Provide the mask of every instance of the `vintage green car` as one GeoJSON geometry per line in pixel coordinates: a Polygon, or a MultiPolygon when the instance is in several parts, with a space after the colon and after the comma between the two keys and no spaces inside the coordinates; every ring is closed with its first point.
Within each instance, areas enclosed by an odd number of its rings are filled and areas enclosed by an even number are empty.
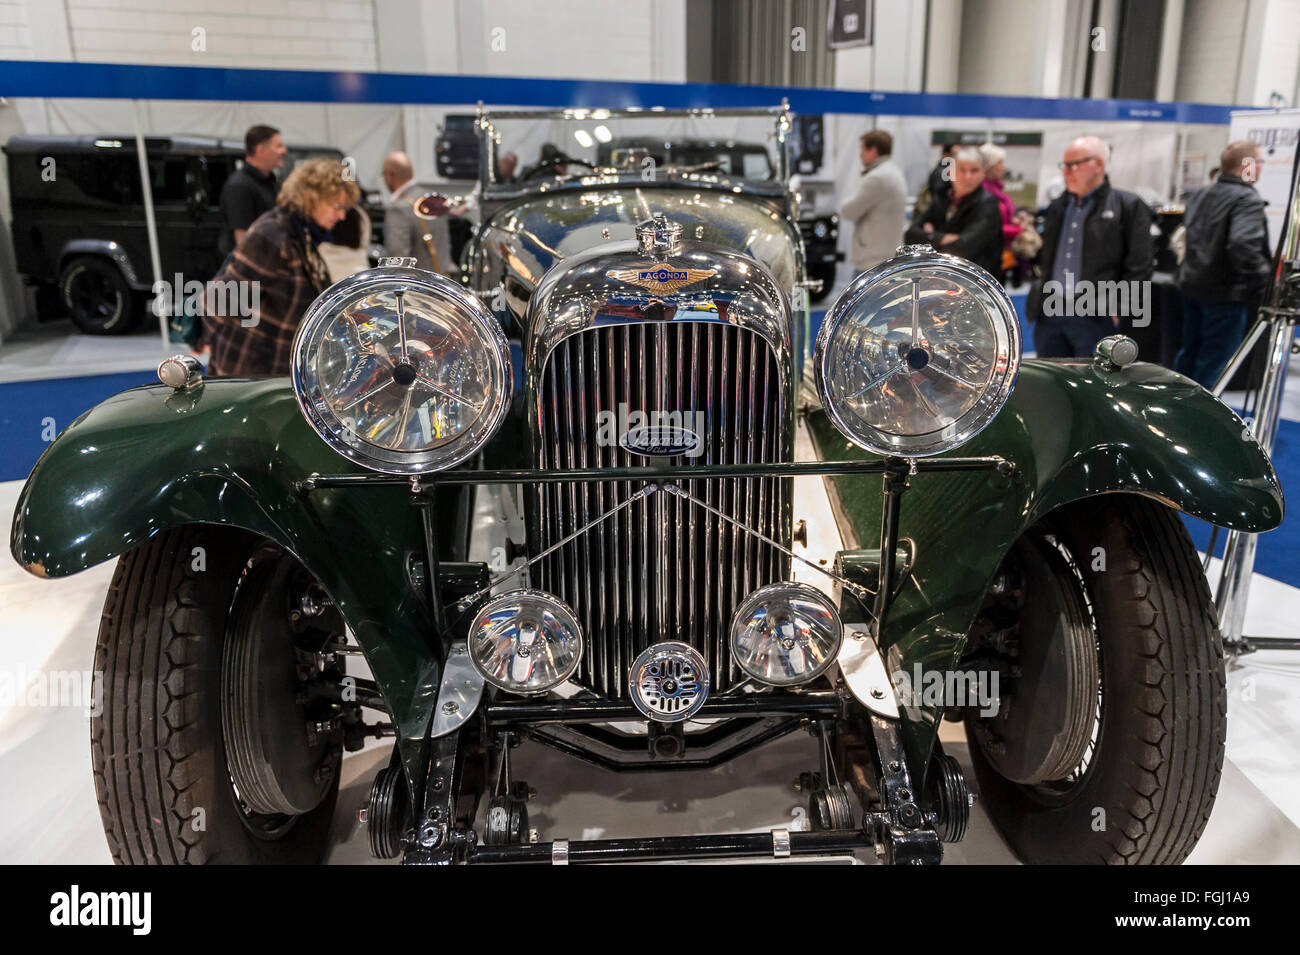
{"type": "Polygon", "coordinates": [[[1128,338],[1107,338],[1090,361],[1021,361],[1019,325],[1002,287],[972,264],[916,246],[853,280],[811,338],[804,257],[784,161],[788,113],[774,111],[581,111],[480,113],[480,220],[463,262],[463,283],[393,263],[341,281],[317,299],[297,331],[292,379],[203,381],[192,359],[164,361],[158,385],[129,390],[84,413],[45,451],[22,493],[11,534],[14,559],[36,576],[61,577],[117,557],[96,649],[106,696],[91,729],[95,781],[111,853],[120,863],[314,861],[324,854],[343,752],[392,735],[392,761],[375,779],[365,815],[373,853],[414,863],[557,862],[874,853],[889,862],[935,862],[966,831],[972,795],[959,765],[937,742],[942,719],[964,720],[982,802],[1014,851],[1027,862],[1181,862],[1194,847],[1213,806],[1224,754],[1226,697],[1222,642],[1202,569],[1178,512],[1250,533],[1275,528],[1284,512],[1274,468],[1235,414],[1192,381],[1136,358],[1128,338]],[[577,841],[529,830],[526,783],[511,776],[510,750],[526,738],[619,772],[712,767],[798,729],[810,730],[807,830],[577,841]],[[511,122],[536,138],[567,127],[584,148],[655,124],[761,120],[770,130],[779,176],[764,183],[685,166],[602,166],[552,148],[521,182],[495,182],[496,152],[511,122]],[[795,488],[820,475],[843,547],[821,557],[807,548],[795,488]]]}

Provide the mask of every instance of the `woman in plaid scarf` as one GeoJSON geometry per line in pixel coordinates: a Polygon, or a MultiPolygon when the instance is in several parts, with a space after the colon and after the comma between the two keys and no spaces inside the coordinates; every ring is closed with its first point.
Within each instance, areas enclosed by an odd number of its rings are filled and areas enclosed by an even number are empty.
{"type": "Polygon", "coordinates": [[[295,168],[280,189],[276,207],[257,218],[208,286],[203,319],[203,342],[211,346],[208,376],[232,377],[289,375],[294,332],[309,305],[330,284],[328,271],[316,247],[330,238],[330,231],[360,197],[358,186],[345,177],[344,165],[335,159],[321,158],[305,161],[295,168]]]}

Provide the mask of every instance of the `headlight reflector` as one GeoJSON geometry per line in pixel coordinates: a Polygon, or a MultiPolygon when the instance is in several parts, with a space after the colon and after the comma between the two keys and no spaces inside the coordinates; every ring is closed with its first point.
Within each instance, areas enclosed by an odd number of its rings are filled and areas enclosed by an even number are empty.
{"type": "Polygon", "coordinates": [[[759,682],[777,686],[789,686],[809,682],[824,673],[837,658],[843,635],[842,621],[831,600],[815,588],[802,583],[784,582],[766,586],[750,594],[739,606],[733,618],[730,637],[733,657],[742,670],[759,682]]]}
{"type": "Polygon", "coordinates": [[[1019,323],[1013,306],[998,282],[973,263],[920,246],[908,246],[895,257],[857,277],[829,310],[817,338],[814,361],[818,388],[828,415],[839,430],[856,445],[880,455],[915,457],[938,454],[965,443],[992,421],[1011,393],[1018,371],[1021,349],[1019,323]]]}
{"type": "Polygon", "coordinates": [[[478,613],[469,631],[468,644],[471,661],[487,682],[505,690],[526,695],[543,693],[565,682],[577,668],[583,652],[583,634],[574,614],[566,604],[545,592],[533,590],[519,590],[501,594],[489,600],[478,613]]]}
{"type": "Polygon", "coordinates": [[[293,384],[304,414],[320,436],[340,454],[371,470],[400,474],[417,474],[455,466],[477,452],[499,427],[509,406],[513,377],[508,344],[495,318],[467,291],[445,277],[417,269],[383,268],[357,273],[326,290],[308,310],[294,339],[293,384]]]}

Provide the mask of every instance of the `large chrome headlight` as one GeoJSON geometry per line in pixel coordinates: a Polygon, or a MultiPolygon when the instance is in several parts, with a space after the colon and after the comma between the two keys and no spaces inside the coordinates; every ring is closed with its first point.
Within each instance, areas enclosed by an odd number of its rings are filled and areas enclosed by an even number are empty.
{"type": "Polygon", "coordinates": [[[328,288],[309,309],[298,330],[294,342],[293,385],[305,415],[317,433],[339,453],[365,467],[386,473],[415,474],[450,468],[473,455],[497,431],[508,409],[512,388],[512,369],[508,343],[495,318],[465,289],[445,277],[417,269],[383,268],[358,273],[328,288]]]}
{"type": "Polygon", "coordinates": [[[1019,326],[1014,307],[998,282],[973,263],[920,246],[901,248],[898,255],[857,277],[828,311],[817,339],[814,362],[817,384],[825,408],[835,426],[853,443],[876,454],[909,457],[938,454],[965,443],[990,423],[1010,395],[1018,372],[1021,350],[1019,326]]]}

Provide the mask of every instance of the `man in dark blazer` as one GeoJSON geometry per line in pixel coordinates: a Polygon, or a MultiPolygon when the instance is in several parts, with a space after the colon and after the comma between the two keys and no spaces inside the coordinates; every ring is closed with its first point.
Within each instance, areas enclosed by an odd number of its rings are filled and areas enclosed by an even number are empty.
{"type": "Polygon", "coordinates": [[[932,244],[938,251],[964,257],[996,277],[1000,275],[1003,242],[1001,213],[996,199],[983,188],[983,164],[979,151],[971,146],[959,150],[952,165],[952,182],[945,195],[936,196],[920,220],[908,228],[904,238],[908,244],[932,244]]]}
{"type": "Polygon", "coordinates": [[[1137,195],[1112,188],[1105,172],[1110,150],[1098,136],[1082,136],[1069,143],[1061,165],[1067,190],[1047,207],[1042,246],[1034,269],[1038,278],[1027,300],[1027,317],[1034,326],[1034,343],[1039,358],[1088,357],[1101,339],[1116,332],[1120,318],[1108,307],[1106,314],[1094,314],[1098,309],[1083,303],[1098,304],[1107,297],[1099,294],[1099,283],[1150,281],[1154,266],[1150,210],[1137,195]],[[1073,302],[1062,303],[1062,293],[1075,297],[1073,302]]]}

